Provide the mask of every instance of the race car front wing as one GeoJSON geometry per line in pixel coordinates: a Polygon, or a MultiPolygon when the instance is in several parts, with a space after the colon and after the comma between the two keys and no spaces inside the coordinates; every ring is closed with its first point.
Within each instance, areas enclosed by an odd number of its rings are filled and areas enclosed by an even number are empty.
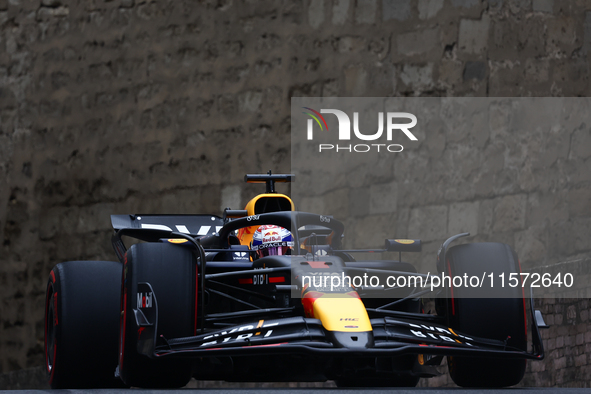
{"type": "Polygon", "coordinates": [[[459,332],[426,318],[418,314],[412,316],[375,318],[371,320],[372,331],[362,332],[337,332],[326,330],[319,319],[299,317],[288,317],[269,320],[264,319],[211,331],[190,337],[178,338],[167,338],[157,333],[158,305],[156,296],[148,283],[138,283],[138,289],[143,288],[152,292],[152,309],[133,310],[138,328],[138,352],[152,358],[173,357],[203,357],[290,354],[363,357],[372,356],[380,357],[407,354],[470,356],[533,359],[540,360],[544,358],[544,351],[538,328],[539,323],[531,300],[532,348],[530,352],[508,346],[506,341],[480,338],[459,332]]]}

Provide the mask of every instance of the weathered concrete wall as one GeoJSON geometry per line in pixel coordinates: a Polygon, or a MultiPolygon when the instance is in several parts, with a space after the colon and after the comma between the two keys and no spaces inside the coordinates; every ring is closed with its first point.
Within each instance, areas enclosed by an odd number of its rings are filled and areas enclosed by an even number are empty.
{"type": "MultiPolygon", "coordinates": [[[[318,0],[285,2],[92,0],[79,2],[60,0],[0,0],[0,373],[43,364],[43,305],[46,275],[56,262],[71,259],[112,259],[108,214],[134,212],[215,212],[224,207],[241,205],[257,188],[240,186],[243,173],[272,170],[289,172],[289,105],[291,96],[365,96],[444,95],[511,96],[588,95],[591,30],[591,3],[583,0],[564,2],[548,0],[452,0],[386,1],[318,0]]],[[[583,222],[589,224],[589,128],[585,128],[575,149],[581,149],[580,194],[574,201],[565,201],[567,213],[574,208],[583,222]]],[[[497,202],[509,204],[524,197],[516,193],[497,202]]],[[[569,380],[542,379],[540,384],[569,384],[569,380]]],[[[550,181],[560,182],[562,174],[549,172],[550,181]]],[[[581,320],[589,305],[577,304],[581,320]]],[[[579,357],[577,372],[590,366],[579,357]]],[[[535,235],[535,230],[523,225],[524,236],[535,235]]],[[[569,333],[574,329],[563,323],[569,333]]]]}

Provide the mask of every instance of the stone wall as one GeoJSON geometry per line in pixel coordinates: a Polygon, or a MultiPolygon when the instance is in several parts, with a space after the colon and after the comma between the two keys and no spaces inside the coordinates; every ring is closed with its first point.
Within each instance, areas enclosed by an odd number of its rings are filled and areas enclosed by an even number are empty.
{"type": "MultiPolygon", "coordinates": [[[[215,212],[226,206],[238,207],[259,188],[241,184],[245,172],[290,172],[290,97],[299,96],[586,96],[589,90],[589,50],[591,46],[591,3],[583,0],[564,2],[549,0],[418,0],[381,1],[327,0],[258,2],[165,0],[155,1],[121,0],[0,0],[0,372],[8,372],[43,364],[43,304],[47,273],[56,262],[73,259],[112,259],[109,213],[170,213],[215,212]]],[[[561,201],[562,220],[582,223],[581,231],[589,233],[591,168],[588,128],[583,128],[572,150],[577,153],[579,179],[571,190],[573,198],[561,201]]],[[[591,360],[578,354],[572,361],[559,353],[554,360],[566,367],[562,380],[544,377],[526,381],[540,385],[585,384],[572,376],[587,373],[591,360]]],[[[579,342],[578,331],[588,322],[588,305],[582,301],[575,304],[579,326],[557,319],[556,347],[561,336],[579,342]]],[[[531,202],[517,191],[491,202],[521,207],[531,202]]],[[[580,244],[560,256],[589,252],[589,237],[580,244]]],[[[565,173],[549,172],[547,181],[559,184],[565,173]]],[[[536,236],[536,229],[520,222],[525,236],[536,236]]],[[[557,301],[554,312],[558,315],[571,307],[557,301]]],[[[535,150],[534,140],[522,142],[535,150]]],[[[424,225],[417,210],[417,226],[424,225]]],[[[463,205],[450,205],[451,209],[462,209],[463,205]]],[[[541,200],[539,210],[548,209],[541,200]]],[[[497,222],[501,233],[504,221],[497,222]]]]}
{"type": "MultiPolygon", "coordinates": [[[[403,256],[410,262],[417,263],[420,273],[436,272],[435,254],[446,237],[467,231],[471,236],[457,242],[505,242],[517,250],[523,269],[553,264],[591,253],[591,131],[591,100],[584,98],[430,98],[340,99],[303,98],[293,100],[293,146],[292,169],[303,176],[305,182],[292,184],[292,194],[302,210],[330,214],[346,222],[345,247],[350,248],[382,247],[384,237],[420,238],[423,242],[423,253],[403,256]],[[411,141],[400,132],[388,142],[385,137],[375,141],[362,141],[353,136],[349,141],[336,140],[335,134],[315,132],[313,142],[306,135],[306,115],[299,115],[299,108],[306,105],[312,108],[338,108],[350,114],[354,109],[371,120],[358,126],[367,135],[376,132],[377,108],[413,113],[419,121],[411,130],[417,141],[411,141]],[[405,148],[398,153],[371,151],[366,153],[331,150],[319,151],[319,143],[328,143],[344,147],[375,143],[398,143],[405,148]]],[[[336,115],[325,114],[329,131],[338,130],[336,115]]]]}

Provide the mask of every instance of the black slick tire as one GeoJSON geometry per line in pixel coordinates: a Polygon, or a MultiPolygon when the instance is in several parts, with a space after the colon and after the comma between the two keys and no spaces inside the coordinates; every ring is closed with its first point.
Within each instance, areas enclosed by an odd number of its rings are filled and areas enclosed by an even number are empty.
{"type": "Polygon", "coordinates": [[[176,388],[185,386],[191,378],[192,372],[190,359],[153,359],[137,352],[137,344],[140,333],[132,310],[138,309],[138,283],[150,283],[158,306],[158,334],[170,339],[195,335],[196,293],[196,265],[193,253],[185,247],[162,243],[142,243],[133,245],[127,252],[122,279],[119,366],[119,372],[124,383],[133,387],[156,388],[176,388]]]}
{"type": "Polygon", "coordinates": [[[122,382],[114,377],[117,364],[119,321],[119,310],[121,263],[106,261],[71,261],[58,264],[51,270],[47,286],[45,309],[45,365],[50,386],[54,389],[77,389],[122,387],[122,382]]]}
{"type": "MultiPolygon", "coordinates": [[[[489,298],[464,298],[469,290],[458,288],[453,289],[454,298],[448,300],[449,326],[463,333],[485,338],[506,341],[508,346],[525,351],[527,347],[526,316],[524,296],[521,284],[514,288],[506,286],[502,288],[498,282],[495,287],[487,288],[489,298]],[[504,298],[495,298],[500,295],[504,298]]],[[[482,277],[485,272],[487,276],[492,273],[495,280],[499,280],[499,274],[504,274],[506,282],[510,274],[520,272],[517,255],[508,245],[500,243],[475,243],[455,246],[449,249],[446,255],[446,273],[453,277],[465,275],[482,277]]],[[[526,359],[514,359],[449,356],[448,361],[450,376],[457,385],[464,387],[506,387],[518,384],[525,374],[526,359]]]]}

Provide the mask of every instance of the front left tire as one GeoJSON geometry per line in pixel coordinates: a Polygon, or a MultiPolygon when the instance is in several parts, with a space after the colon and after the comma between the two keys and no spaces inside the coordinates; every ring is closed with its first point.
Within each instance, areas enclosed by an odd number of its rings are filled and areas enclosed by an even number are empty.
{"type": "MultiPolygon", "coordinates": [[[[489,298],[469,298],[464,293],[471,290],[460,288],[453,289],[455,298],[448,299],[449,321],[451,327],[463,333],[506,342],[509,347],[523,351],[527,351],[526,310],[523,289],[521,285],[514,287],[507,286],[502,287],[497,283],[496,287],[483,286],[488,292],[489,298]]],[[[464,275],[481,277],[483,274],[492,275],[495,279],[504,274],[507,279],[512,274],[520,277],[520,269],[517,255],[510,246],[500,243],[475,243],[453,246],[447,253],[447,263],[452,276],[460,276],[464,275]]],[[[506,387],[518,384],[523,378],[526,367],[526,359],[513,359],[449,356],[448,365],[451,378],[460,387],[506,387]]]]}

